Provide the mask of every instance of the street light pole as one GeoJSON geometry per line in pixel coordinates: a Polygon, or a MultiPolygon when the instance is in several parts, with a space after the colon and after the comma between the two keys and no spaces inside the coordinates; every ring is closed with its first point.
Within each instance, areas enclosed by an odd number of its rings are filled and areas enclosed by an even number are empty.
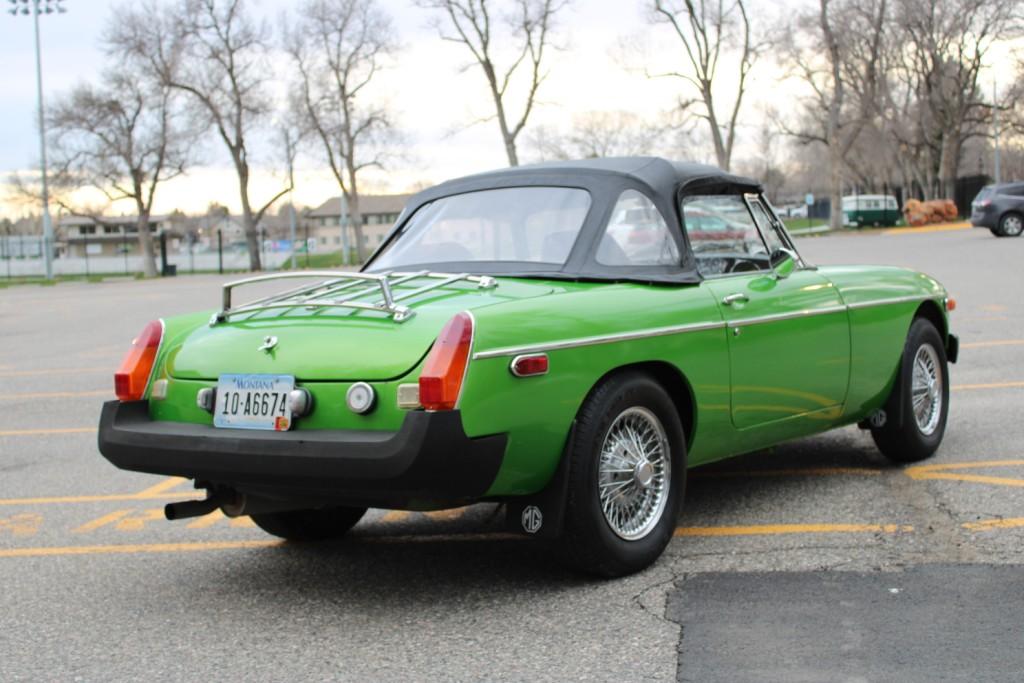
{"type": "Polygon", "coordinates": [[[62,0],[9,0],[13,6],[8,12],[15,16],[19,13],[23,15],[32,14],[34,23],[38,116],[41,173],[42,195],[43,246],[46,280],[53,280],[53,262],[54,232],[49,208],[48,181],[45,133],[45,122],[42,77],[39,14],[66,13],[62,0]]]}
{"type": "Polygon", "coordinates": [[[993,80],[993,113],[994,135],[994,180],[996,184],[1001,183],[1000,137],[999,104],[997,94],[997,85],[995,77],[993,80]]]}

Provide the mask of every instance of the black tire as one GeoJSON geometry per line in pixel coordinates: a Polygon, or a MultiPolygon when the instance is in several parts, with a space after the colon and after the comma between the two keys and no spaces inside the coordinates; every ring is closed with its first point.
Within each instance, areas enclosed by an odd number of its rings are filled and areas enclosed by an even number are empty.
{"type": "Polygon", "coordinates": [[[656,561],[672,538],[683,502],[686,480],[686,440],[675,406],[664,388],[650,376],[639,372],[626,372],[609,378],[590,393],[579,412],[573,444],[569,452],[568,487],[564,530],[561,548],[565,560],[572,566],[584,572],[607,577],[623,576],[644,569],[656,561]],[[615,421],[629,409],[640,409],[643,415],[653,415],[661,425],[668,446],[669,484],[659,517],[652,511],[651,528],[641,537],[628,541],[613,530],[602,509],[598,485],[600,455],[606,438],[615,421]]]}
{"type": "Polygon", "coordinates": [[[340,537],[347,533],[363,516],[368,508],[354,507],[329,507],[331,508],[309,509],[255,514],[251,515],[253,522],[267,533],[289,540],[300,541],[326,540],[340,537]]]}
{"type": "Polygon", "coordinates": [[[1024,216],[1011,210],[1000,217],[997,236],[1004,237],[1019,237],[1024,231],[1024,216]]]}
{"type": "Polygon", "coordinates": [[[933,323],[925,318],[919,317],[912,322],[903,353],[901,371],[886,407],[888,422],[881,428],[872,429],[872,436],[879,450],[890,460],[903,463],[920,461],[932,455],[938,448],[942,440],[948,416],[949,400],[949,372],[943,339],[933,323]],[[933,351],[937,375],[941,380],[941,388],[937,391],[941,398],[934,427],[930,421],[922,428],[915,413],[913,401],[913,384],[914,364],[919,352],[926,345],[933,351]],[[903,419],[899,420],[898,415],[902,411],[903,419]]]}
{"type": "Polygon", "coordinates": [[[1003,236],[998,228],[989,228],[989,229],[991,233],[992,234],[997,237],[1001,237],[1003,236]]]}

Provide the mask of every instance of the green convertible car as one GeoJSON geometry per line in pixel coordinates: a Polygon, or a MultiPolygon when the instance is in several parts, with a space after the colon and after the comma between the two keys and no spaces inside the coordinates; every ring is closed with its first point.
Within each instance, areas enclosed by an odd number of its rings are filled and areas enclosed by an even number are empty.
{"type": "Polygon", "coordinates": [[[149,322],[114,375],[117,400],[103,405],[98,448],[120,469],[192,478],[208,497],[167,505],[168,519],[208,514],[247,515],[269,533],[294,540],[338,537],[350,529],[370,507],[431,511],[482,501],[505,502],[509,527],[548,540],[571,564],[608,577],[638,571],[656,560],[672,536],[683,502],[687,468],[855,422],[870,430],[883,454],[900,463],[929,457],[940,444],[948,415],[948,362],[955,362],[959,345],[947,322],[954,303],[940,284],[924,274],[892,267],[816,267],[802,260],[756,182],[709,167],[654,158],[621,158],[523,166],[450,181],[417,194],[361,272],[305,271],[255,277],[225,284],[219,309],[149,322]]]}

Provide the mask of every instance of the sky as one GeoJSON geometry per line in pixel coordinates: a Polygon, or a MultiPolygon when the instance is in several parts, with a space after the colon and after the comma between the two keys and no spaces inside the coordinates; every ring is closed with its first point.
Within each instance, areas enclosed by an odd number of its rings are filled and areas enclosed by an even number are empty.
{"type": "MultiPolygon", "coordinates": [[[[364,181],[364,192],[399,192],[452,177],[508,165],[495,121],[471,124],[493,112],[480,69],[472,67],[466,47],[440,40],[430,24],[430,13],[416,7],[411,0],[379,0],[379,5],[393,17],[402,50],[375,84],[373,96],[389,101],[405,140],[402,159],[364,181]]],[[[649,55],[668,64],[683,59],[678,42],[664,26],[652,27],[640,0],[577,0],[560,19],[559,50],[549,64],[550,74],[539,94],[540,103],[521,139],[519,155],[529,157],[525,137],[531,128],[541,125],[566,128],[575,114],[596,110],[626,110],[651,117],[672,107],[684,87],[678,79],[650,79],[625,67],[621,43],[624,37],[643,45],[649,55]]],[[[5,66],[0,87],[0,184],[10,173],[38,165],[39,146],[35,123],[36,93],[32,17],[5,14],[0,15],[0,59],[5,66]]],[[[103,28],[123,0],[64,0],[68,13],[41,17],[44,97],[50,100],[83,81],[97,81],[105,63],[98,42],[103,28]]],[[[238,209],[237,186],[219,142],[211,136],[204,145],[202,166],[158,189],[157,213],[177,208],[189,212],[203,211],[212,200],[238,209]]],[[[743,114],[748,139],[765,103],[793,101],[796,85],[785,81],[779,67],[766,62],[757,68],[743,114]]],[[[339,192],[312,149],[299,160],[294,201],[300,205],[314,205],[339,192]]],[[[254,150],[253,204],[259,205],[279,190],[283,181],[278,155],[264,145],[254,150]]],[[[254,10],[276,25],[282,13],[294,12],[299,3],[288,0],[249,0],[254,10]]],[[[776,22],[779,13],[792,11],[793,3],[762,2],[758,21],[776,22]]],[[[26,211],[7,201],[0,187],[0,215],[17,216],[26,211]]],[[[713,161],[703,146],[688,154],[692,160],[713,161]]],[[[111,206],[110,213],[131,213],[128,203],[111,206]]],[[[721,86],[725,90],[731,85],[725,77],[721,86]]]]}

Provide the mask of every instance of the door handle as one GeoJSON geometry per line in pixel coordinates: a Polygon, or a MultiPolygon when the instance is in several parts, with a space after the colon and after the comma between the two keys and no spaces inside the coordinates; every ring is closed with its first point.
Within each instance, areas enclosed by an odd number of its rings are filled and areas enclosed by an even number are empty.
{"type": "Polygon", "coordinates": [[[749,302],[749,297],[743,293],[734,293],[724,297],[721,302],[725,305],[730,306],[737,303],[741,303],[741,304],[749,302]]]}

